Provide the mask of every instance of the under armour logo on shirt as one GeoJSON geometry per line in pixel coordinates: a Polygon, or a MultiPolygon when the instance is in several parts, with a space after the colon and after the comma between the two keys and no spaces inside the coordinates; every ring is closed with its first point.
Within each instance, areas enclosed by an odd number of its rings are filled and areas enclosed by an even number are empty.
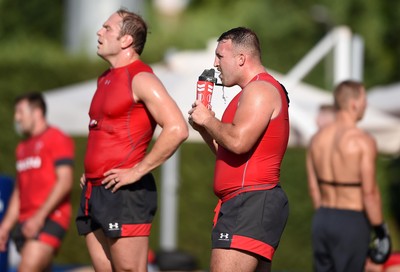
{"type": "Polygon", "coordinates": [[[220,237],[219,240],[229,240],[229,233],[220,233],[220,237]]]}

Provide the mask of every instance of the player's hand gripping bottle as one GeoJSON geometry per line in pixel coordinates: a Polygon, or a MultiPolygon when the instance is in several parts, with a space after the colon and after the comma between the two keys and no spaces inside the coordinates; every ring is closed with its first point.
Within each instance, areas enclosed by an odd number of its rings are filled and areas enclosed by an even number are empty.
{"type": "Polygon", "coordinates": [[[211,68],[212,69],[205,69],[198,79],[197,86],[196,99],[201,101],[208,109],[211,109],[211,100],[214,86],[217,81],[215,77],[215,70],[211,68]]]}

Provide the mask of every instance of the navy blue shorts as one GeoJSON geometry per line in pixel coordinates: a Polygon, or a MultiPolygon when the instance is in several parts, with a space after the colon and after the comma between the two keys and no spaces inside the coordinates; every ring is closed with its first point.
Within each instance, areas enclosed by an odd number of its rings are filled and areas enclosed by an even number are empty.
{"type": "Polygon", "coordinates": [[[81,200],[77,215],[76,222],[79,235],[85,235],[98,229],[102,229],[105,235],[111,238],[145,236],[150,236],[151,225],[157,209],[157,194],[156,185],[152,174],[149,173],[136,182],[122,187],[113,194],[110,189],[105,189],[104,185],[92,185],[90,179],[82,191],[81,200]]]}
{"type": "Polygon", "coordinates": [[[289,210],[288,200],[286,194],[279,185],[272,189],[246,192],[240,194],[230,199],[223,203],[219,210],[218,217],[212,232],[212,248],[235,249],[243,250],[257,255],[271,261],[278,246],[288,218],[289,210]]]}
{"type": "Polygon", "coordinates": [[[364,212],[348,210],[325,208],[319,208],[314,215],[312,226],[312,239],[314,266],[314,271],[320,272],[327,271],[331,271],[344,272],[349,271],[360,272],[364,271],[364,267],[368,252],[371,230],[369,222],[364,212]]]}

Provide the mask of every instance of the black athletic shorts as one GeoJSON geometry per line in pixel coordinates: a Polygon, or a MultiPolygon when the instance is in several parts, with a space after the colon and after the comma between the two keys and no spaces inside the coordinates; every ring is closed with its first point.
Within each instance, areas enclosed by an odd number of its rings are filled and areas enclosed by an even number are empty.
{"type": "MultiPolygon", "coordinates": [[[[47,219],[42,229],[40,230],[38,235],[34,239],[46,244],[50,246],[57,251],[61,245],[61,242],[65,235],[67,231],[63,227],[53,220],[47,219]]],[[[12,233],[12,237],[17,249],[19,253],[27,240],[22,232],[22,227],[24,222],[17,224],[12,233]]]]}
{"type": "Polygon", "coordinates": [[[364,212],[348,210],[325,208],[319,208],[314,215],[312,225],[312,241],[314,265],[314,271],[319,272],[329,271],[344,272],[350,271],[353,272],[360,272],[364,271],[365,262],[367,257],[371,230],[369,222],[364,212]]]}
{"type": "Polygon", "coordinates": [[[112,238],[142,236],[149,236],[153,219],[157,209],[157,194],[156,185],[152,174],[149,173],[136,182],[132,184],[121,187],[113,194],[110,189],[105,189],[105,186],[99,184],[99,181],[94,182],[88,181],[82,190],[80,206],[78,210],[76,221],[77,228],[80,235],[85,235],[96,230],[101,228],[106,236],[112,238]]]}
{"type": "Polygon", "coordinates": [[[212,248],[229,248],[242,250],[256,254],[271,261],[277,248],[288,218],[289,208],[287,196],[281,187],[278,185],[272,189],[244,192],[222,203],[218,213],[218,217],[216,222],[212,231],[212,248]]]}

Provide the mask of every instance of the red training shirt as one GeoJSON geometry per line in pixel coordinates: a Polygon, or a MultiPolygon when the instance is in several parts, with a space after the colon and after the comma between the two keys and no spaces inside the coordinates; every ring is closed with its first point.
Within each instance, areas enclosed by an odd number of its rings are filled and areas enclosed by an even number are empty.
{"type": "MultiPolygon", "coordinates": [[[[280,114],[270,121],[266,129],[255,146],[247,153],[238,155],[233,153],[221,146],[218,147],[214,177],[214,191],[217,196],[221,198],[231,193],[243,188],[248,187],[248,190],[257,190],[248,186],[253,186],[268,184],[278,184],[280,176],[280,166],[287,147],[289,132],[288,102],[286,93],[282,86],[268,73],[260,73],[250,81],[263,80],[272,84],[280,93],[282,104],[280,114]]],[[[226,109],[222,117],[221,121],[225,123],[232,123],[242,91],[235,96],[226,109]]]]}
{"type": "Polygon", "coordinates": [[[85,170],[85,177],[89,179],[94,179],[103,178],[103,174],[107,171],[114,168],[130,168],[142,160],[153,135],[156,124],[154,120],[143,103],[136,103],[133,98],[132,81],[135,75],[141,72],[153,73],[151,67],[138,60],[126,66],[107,70],[98,80],[97,89],[92,100],[89,112],[90,117],[88,143],[84,162],[85,170]]]}
{"type": "MultiPolygon", "coordinates": [[[[20,208],[19,221],[21,222],[32,216],[44,203],[53,189],[57,181],[56,170],[57,166],[65,164],[72,165],[74,154],[74,145],[72,139],[54,127],[48,127],[42,134],[34,136],[20,142],[16,149],[16,155],[17,183],[19,188],[20,198],[20,208]]],[[[66,229],[70,225],[71,210],[70,195],[68,194],[62,201],[49,218],[57,222],[66,229]]]]}

